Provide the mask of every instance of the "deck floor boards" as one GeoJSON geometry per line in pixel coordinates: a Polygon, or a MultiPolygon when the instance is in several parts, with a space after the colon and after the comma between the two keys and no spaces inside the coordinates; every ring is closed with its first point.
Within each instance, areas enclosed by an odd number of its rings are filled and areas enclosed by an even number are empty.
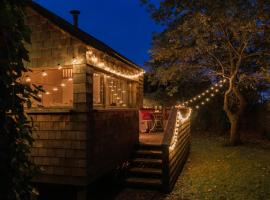
{"type": "Polygon", "coordinates": [[[140,133],[140,135],[139,140],[141,144],[146,144],[157,145],[161,145],[162,143],[163,138],[164,134],[163,132],[157,132],[153,133],[140,133]]]}

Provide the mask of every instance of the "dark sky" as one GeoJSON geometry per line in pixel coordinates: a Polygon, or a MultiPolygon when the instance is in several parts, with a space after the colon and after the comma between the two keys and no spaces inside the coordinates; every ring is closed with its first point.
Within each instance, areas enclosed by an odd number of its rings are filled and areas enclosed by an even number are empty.
{"type": "Polygon", "coordinates": [[[111,47],[137,64],[143,66],[145,61],[149,58],[147,53],[151,46],[151,41],[152,33],[161,30],[161,27],[154,23],[151,19],[145,8],[140,5],[139,0],[34,0],[39,4],[72,23],[72,18],[69,12],[72,9],[77,9],[81,11],[79,19],[79,27],[93,36],[107,44],[111,47]]]}

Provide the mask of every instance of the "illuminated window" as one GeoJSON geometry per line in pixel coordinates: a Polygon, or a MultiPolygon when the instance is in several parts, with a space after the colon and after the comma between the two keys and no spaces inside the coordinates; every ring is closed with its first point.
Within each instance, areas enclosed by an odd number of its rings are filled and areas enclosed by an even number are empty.
{"type": "Polygon", "coordinates": [[[104,98],[103,81],[103,75],[98,73],[94,73],[93,78],[93,101],[94,105],[101,105],[105,102],[103,100],[104,98]]]}
{"type": "Polygon", "coordinates": [[[58,69],[50,69],[40,70],[32,69],[32,72],[27,72],[23,77],[23,81],[37,85],[41,85],[45,91],[44,93],[40,91],[39,97],[41,98],[41,102],[39,102],[33,101],[33,107],[55,107],[72,106],[73,102],[73,86],[72,69],[59,67],[58,69]]]}
{"type": "Polygon", "coordinates": [[[93,98],[94,106],[116,107],[135,107],[136,105],[136,90],[134,87],[134,83],[131,82],[124,79],[112,77],[101,73],[94,73],[93,78],[93,98]]]}

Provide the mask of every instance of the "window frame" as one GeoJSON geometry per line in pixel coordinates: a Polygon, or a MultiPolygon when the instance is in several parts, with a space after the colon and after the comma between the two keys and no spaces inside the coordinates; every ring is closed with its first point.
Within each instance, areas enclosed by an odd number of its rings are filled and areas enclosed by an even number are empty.
{"type": "MultiPolygon", "coordinates": [[[[93,78],[94,76],[95,73],[100,74],[103,80],[102,82],[103,84],[103,102],[99,104],[95,104],[93,100],[93,109],[122,109],[134,109],[136,108],[138,103],[137,101],[137,97],[138,91],[136,87],[137,81],[132,80],[123,78],[113,74],[107,73],[101,70],[94,70],[93,75],[93,78]],[[131,85],[131,89],[127,88],[128,90],[128,99],[127,106],[112,106],[107,103],[108,101],[108,97],[107,92],[108,94],[108,88],[107,84],[108,78],[112,78],[118,80],[127,82],[126,83],[128,88],[130,84],[131,85]]],[[[95,84],[94,86],[94,77],[93,79],[92,86],[94,88],[95,84]]],[[[94,89],[93,88],[93,99],[94,99],[94,89]]]]}

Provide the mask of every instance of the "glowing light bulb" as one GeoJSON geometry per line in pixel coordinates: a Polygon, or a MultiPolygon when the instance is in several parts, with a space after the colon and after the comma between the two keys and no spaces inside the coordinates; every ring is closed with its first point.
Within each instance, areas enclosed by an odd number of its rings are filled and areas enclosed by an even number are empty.
{"type": "Polygon", "coordinates": [[[91,60],[94,64],[95,63],[98,61],[97,57],[93,56],[92,55],[91,60]]]}
{"type": "Polygon", "coordinates": [[[223,83],[226,83],[228,81],[225,79],[224,78],[223,83]]]}
{"type": "Polygon", "coordinates": [[[218,86],[218,84],[215,84],[215,86],[218,86]]]}
{"type": "Polygon", "coordinates": [[[73,56],[72,63],[72,64],[76,64],[77,63],[77,59],[74,57],[73,56]]]}
{"type": "Polygon", "coordinates": [[[203,97],[205,94],[206,93],[202,93],[203,97]]]}
{"type": "Polygon", "coordinates": [[[215,92],[218,92],[220,90],[216,89],[215,92]]]}
{"type": "Polygon", "coordinates": [[[99,65],[97,66],[103,68],[105,65],[103,62],[100,62],[96,65],[99,65]]]}
{"type": "Polygon", "coordinates": [[[53,91],[58,91],[59,90],[56,86],[55,88],[54,86],[53,91]]]}
{"type": "Polygon", "coordinates": [[[202,102],[201,101],[201,105],[204,105],[206,103],[202,102]]]}
{"type": "Polygon", "coordinates": [[[211,87],[211,90],[214,90],[214,87],[211,87]]]}
{"type": "Polygon", "coordinates": [[[199,106],[197,104],[196,109],[199,109],[199,106]]]}
{"type": "Polygon", "coordinates": [[[206,93],[209,93],[209,90],[206,90],[206,93]]]}
{"type": "Polygon", "coordinates": [[[74,78],[69,78],[68,81],[72,81],[73,79],[74,78]]]}
{"type": "Polygon", "coordinates": [[[92,55],[93,53],[93,51],[89,50],[87,52],[88,55],[92,55]]]}
{"type": "Polygon", "coordinates": [[[211,96],[213,97],[214,95],[212,92],[211,96]]]}
{"type": "Polygon", "coordinates": [[[219,86],[220,88],[224,86],[222,85],[221,83],[219,86]]]}
{"type": "Polygon", "coordinates": [[[31,79],[28,75],[25,80],[27,82],[31,82],[31,79]]]}
{"type": "Polygon", "coordinates": [[[198,98],[201,98],[201,95],[198,95],[198,98]]]}
{"type": "Polygon", "coordinates": [[[41,99],[42,95],[43,94],[38,94],[38,98],[39,96],[41,99]]]}
{"type": "Polygon", "coordinates": [[[63,68],[59,63],[58,66],[58,70],[61,70],[63,68]]]}
{"type": "Polygon", "coordinates": [[[45,94],[48,95],[51,93],[47,91],[46,90],[45,94]]]}
{"type": "Polygon", "coordinates": [[[211,99],[207,98],[206,97],[206,101],[209,101],[211,99]]]}
{"type": "Polygon", "coordinates": [[[64,83],[59,84],[62,86],[60,87],[65,87],[67,85],[64,83]]]}
{"type": "Polygon", "coordinates": [[[49,74],[48,73],[44,71],[42,71],[42,76],[45,77],[49,74]]]}

